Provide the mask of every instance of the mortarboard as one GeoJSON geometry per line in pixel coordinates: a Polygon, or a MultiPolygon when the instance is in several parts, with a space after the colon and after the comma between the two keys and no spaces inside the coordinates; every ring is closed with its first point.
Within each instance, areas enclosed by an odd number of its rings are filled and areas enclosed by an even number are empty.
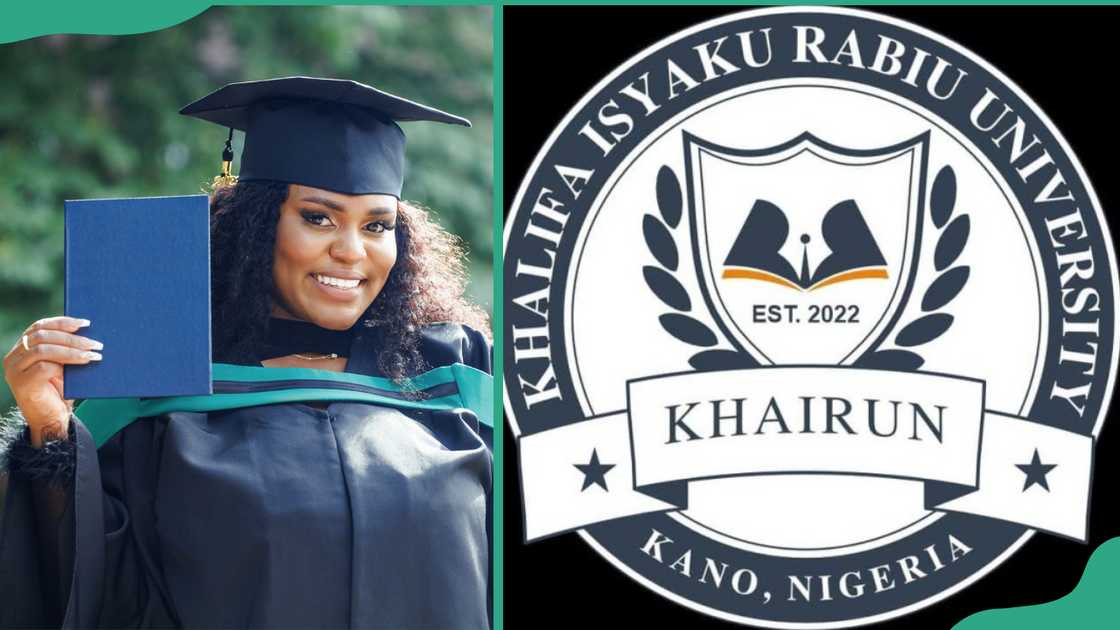
{"type": "MultiPolygon", "coordinates": [[[[431,121],[470,126],[469,120],[382,91],[356,81],[305,77],[287,77],[229,84],[183,108],[180,113],[226,126],[246,133],[238,180],[270,180],[301,184],[348,194],[388,194],[400,198],[403,181],[405,136],[396,121],[431,121]]],[[[223,175],[229,175],[228,165],[232,160],[231,144],[227,141],[223,159],[223,175]]]]}

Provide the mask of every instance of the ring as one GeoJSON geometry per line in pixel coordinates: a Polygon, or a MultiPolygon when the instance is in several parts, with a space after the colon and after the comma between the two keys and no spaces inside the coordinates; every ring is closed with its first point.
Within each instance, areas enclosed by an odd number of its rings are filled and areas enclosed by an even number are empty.
{"type": "Polygon", "coordinates": [[[30,348],[28,342],[28,335],[24,334],[22,338],[22,344],[25,350],[29,352],[30,348]]]}

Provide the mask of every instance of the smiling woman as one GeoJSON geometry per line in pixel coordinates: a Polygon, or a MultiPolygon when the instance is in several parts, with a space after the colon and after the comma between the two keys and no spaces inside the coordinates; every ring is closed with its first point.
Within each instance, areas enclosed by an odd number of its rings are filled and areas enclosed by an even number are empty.
{"type": "Polygon", "coordinates": [[[381,291],[396,260],[397,248],[393,233],[397,222],[397,199],[389,195],[343,195],[300,185],[291,185],[288,196],[282,206],[278,225],[273,274],[278,300],[272,311],[276,316],[307,321],[332,330],[349,327],[381,291]]]}
{"type": "Polygon", "coordinates": [[[212,270],[214,360],[242,364],[260,362],[269,367],[309,367],[343,370],[344,358],[313,359],[277,355],[280,349],[310,350],[291,346],[292,321],[310,322],[323,329],[342,332],[344,342],[358,321],[383,332],[377,361],[380,372],[394,378],[424,370],[425,362],[420,353],[420,331],[438,322],[457,322],[478,330],[487,330],[487,318],[482,309],[465,298],[464,252],[458,238],[441,228],[423,207],[386,195],[349,195],[304,185],[270,181],[240,181],[235,185],[217,189],[212,202],[212,270]],[[344,285],[357,279],[360,283],[353,290],[344,285]],[[258,356],[264,347],[273,357],[258,356]]]}
{"type": "Polygon", "coordinates": [[[207,411],[178,407],[137,421],[109,419],[122,429],[97,448],[85,422],[95,416],[82,405],[74,415],[61,397],[62,364],[90,362],[75,351],[94,343],[76,334],[82,322],[65,317],[41,320],[31,327],[29,348],[17,344],[5,359],[5,374],[28,425],[7,448],[12,481],[1,530],[0,567],[18,583],[1,582],[0,627],[158,627],[485,628],[490,622],[491,429],[486,423],[491,359],[485,314],[465,298],[464,250],[421,206],[402,202],[404,136],[397,122],[422,120],[469,125],[466,120],[352,81],[292,77],[228,85],[181,112],[246,132],[240,179],[229,176],[230,149],[211,201],[212,344],[215,370],[214,396],[205,401],[207,411]],[[280,397],[213,406],[217,393],[233,387],[216,375],[249,374],[252,388],[286,392],[280,397]],[[339,398],[324,399],[322,392],[333,388],[339,398]]]}

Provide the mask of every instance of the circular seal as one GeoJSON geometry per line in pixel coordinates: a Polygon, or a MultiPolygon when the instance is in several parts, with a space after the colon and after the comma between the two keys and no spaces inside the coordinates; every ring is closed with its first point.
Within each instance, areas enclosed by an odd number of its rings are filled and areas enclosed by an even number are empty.
{"type": "Polygon", "coordinates": [[[1117,362],[1115,257],[1098,200],[1071,148],[1036,105],[1000,72],[953,42],[906,22],[862,11],[832,8],[775,8],[734,14],[689,28],[644,50],[598,84],[552,134],[520,188],[506,226],[504,285],[506,411],[518,440],[528,541],[575,530],[605,559],[645,586],[680,604],[723,619],[778,628],[846,628],[904,615],[956,594],[1009,558],[1036,532],[1085,541],[1094,445],[1111,395],[1117,362]]]}

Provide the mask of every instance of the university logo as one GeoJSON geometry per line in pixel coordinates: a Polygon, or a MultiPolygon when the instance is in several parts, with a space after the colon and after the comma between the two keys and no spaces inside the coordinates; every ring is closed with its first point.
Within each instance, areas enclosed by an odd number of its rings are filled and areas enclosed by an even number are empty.
{"type": "Polygon", "coordinates": [[[1037,533],[1086,541],[1093,453],[1112,388],[1117,364],[1115,256],[1096,196],[1070,147],[1026,95],[983,60],[935,34],[898,20],[856,10],[779,8],[740,13],[693,27],[650,47],[605,79],[575,107],[539,154],[518,195],[507,224],[504,281],[506,409],[519,444],[527,542],[577,531],[605,560],[663,597],[725,620],[778,628],[851,627],[904,615],[953,595],[991,572],[1037,533]]]}

